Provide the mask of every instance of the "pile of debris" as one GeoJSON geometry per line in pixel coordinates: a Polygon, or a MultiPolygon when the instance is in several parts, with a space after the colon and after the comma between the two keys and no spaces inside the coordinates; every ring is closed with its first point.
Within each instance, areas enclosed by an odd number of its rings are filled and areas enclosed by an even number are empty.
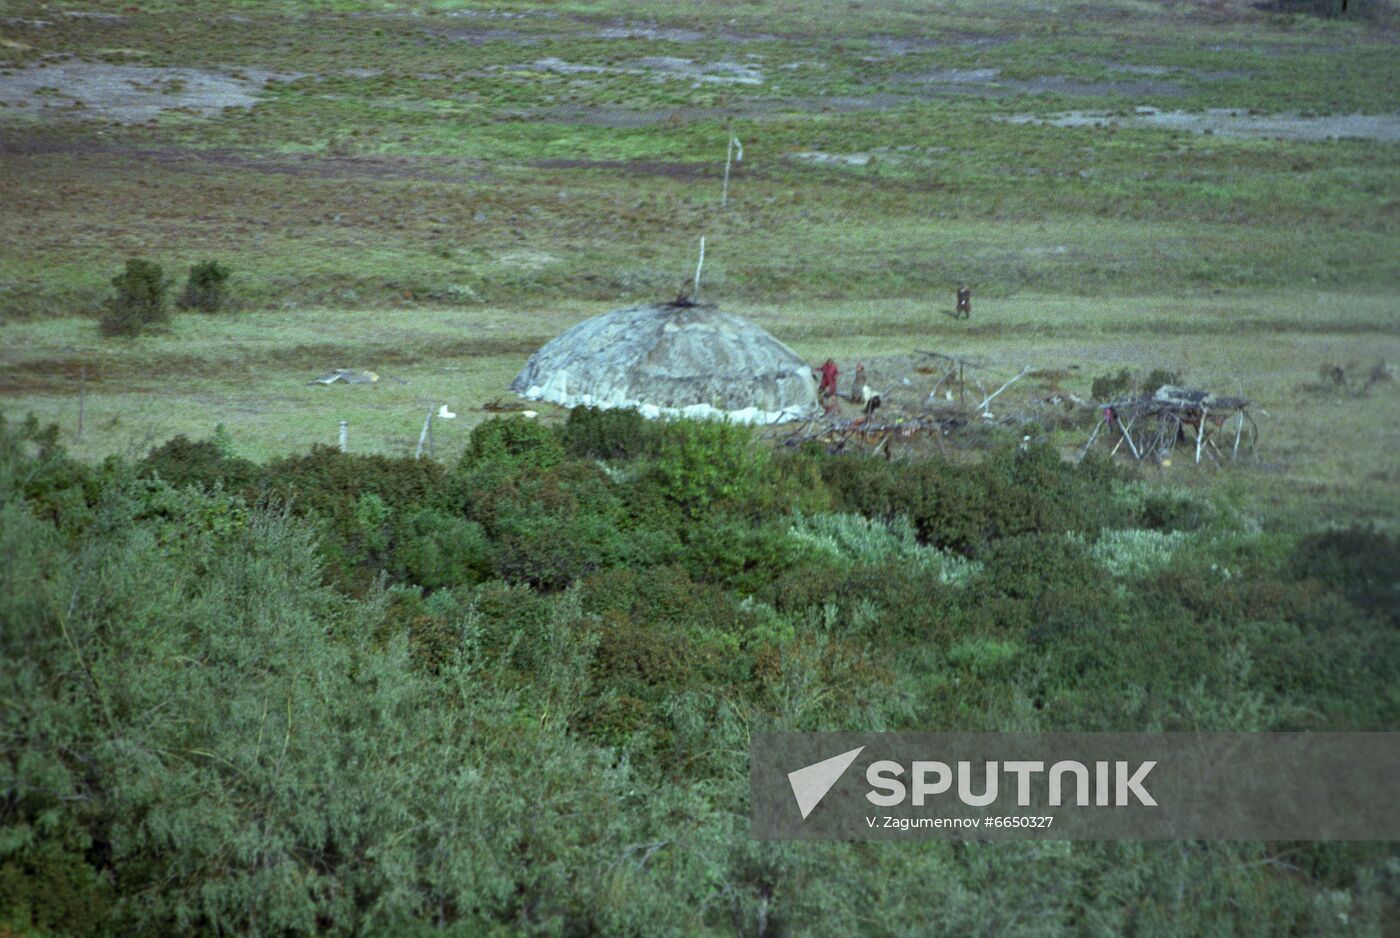
{"type": "Polygon", "coordinates": [[[893,415],[887,419],[877,419],[872,414],[854,418],[807,422],[781,439],[782,445],[794,447],[811,442],[824,442],[829,453],[859,453],[872,456],[882,455],[887,459],[893,458],[893,442],[908,441],[921,437],[940,438],[967,425],[972,420],[967,412],[949,409],[904,417],[893,415]]]}
{"type": "Polygon", "coordinates": [[[354,385],[368,385],[377,383],[380,379],[379,375],[372,371],[341,368],[307,383],[314,384],[329,385],[339,383],[354,385]]]}
{"type": "Polygon", "coordinates": [[[1118,399],[1102,404],[1102,413],[1085,447],[1086,454],[1103,433],[1106,440],[1115,440],[1111,453],[1116,453],[1125,446],[1133,459],[1169,464],[1172,451],[1180,445],[1193,449],[1195,461],[1199,463],[1204,455],[1218,462],[1252,452],[1258,437],[1258,426],[1248,412],[1251,402],[1245,398],[1220,396],[1208,391],[1164,385],[1151,394],[1118,399]],[[1217,440],[1224,432],[1228,457],[1217,440]]]}
{"type": "Polygon", "coordinates": [[[922,439],[933,439],[941,445],[943,437],[967,427],[1022,423],[1032,416],[1016,411],[995,416],[989,408],[1007,389],[1035,371],[1029,368],[989,390],[975,375],[986,367],[980,362],[936,352],[920,351],[915,354],[871,360],[869,369],[859,363],[849,385],[834,374],[834,365],[829,359],[823,370],[832,369],[830,377],[823,375],[821,412],[796,425],[786,424],[779,439],[784,446],[796,447],[813,442],[823,443],[830,453],[860,453],[893,459],[895,443],[910,444],[922,439]],[[841,403],[857,405],[861,410],[855,417],[843,415],[841,403]],[[835,390],[835,386],[849,386],[849,393],[835,390]]]}

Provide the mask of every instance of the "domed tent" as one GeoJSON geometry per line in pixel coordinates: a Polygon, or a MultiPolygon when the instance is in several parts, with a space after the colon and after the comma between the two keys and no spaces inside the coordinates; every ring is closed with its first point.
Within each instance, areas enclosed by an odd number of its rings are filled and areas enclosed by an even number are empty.
{"type": "Polygon", "coordinates": [[[615,311],[576,324],[534,353],[510,388],[526,399],[548,401],[568,407],[588,405],[606,408],[635,408],[646,416],[724,417],[743,423],[773,423],[805,416],[816,406],[816,385],[809,365],[786,346],[755,325],[709,306],[663,304],[638,306],[615,311]]]}

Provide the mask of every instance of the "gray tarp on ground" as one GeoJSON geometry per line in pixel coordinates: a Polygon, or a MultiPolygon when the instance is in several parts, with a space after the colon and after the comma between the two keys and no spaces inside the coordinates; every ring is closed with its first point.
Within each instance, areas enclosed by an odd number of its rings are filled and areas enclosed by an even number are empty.
{"type": "Polygon", "coordinates": [[[810,366],[790,349],[755,325],[709,306],[681,306],[667,304],[637,306],[604,314],[574,325],[535,353],[510,387],[526,399],[548,401],[565,406],[631,407],[648,416],[724,417],[743,423],[770,423],[806,416],[816,407],[816,385],[810,366]]]}

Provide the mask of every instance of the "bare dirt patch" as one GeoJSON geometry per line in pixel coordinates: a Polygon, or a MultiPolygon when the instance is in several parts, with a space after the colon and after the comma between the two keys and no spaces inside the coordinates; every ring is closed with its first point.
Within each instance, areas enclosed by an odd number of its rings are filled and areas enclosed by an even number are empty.
{"type": "Polygon", "coordinates": [[[949,47],[993,47],[1010,43],[1022,38],[1019,34],[1001,33],[944,32],[934,36],[872,36],[865,39],[873,44],[887,57],[914,55],[949,47]]]}
{"type": "Polygon", "coordinates": [[[1214,109],[1199,113],[1139,108],[1131,115],[1114,115],[1103,112],[1075,111],[1049,116],[1015,115],[1005,119],[1015,123],[1034,123],[1065,127],[1146,127],[1235,136],[1311,140],[1350,138],[1367,139],[1385,142],[1400,142],[1400,114],[1382,115],[1343,115],[1307,117],[1294,115],[1255,115],[1223,109],[1214,109]]]}
{"type": "Polygon", "coordinates": [[[940,69],[894,76],[895,81],[920,90],[923,94],[966,94],[989,95],[1014,94],[1056,94],[1075,97],[1101,97],[1111,95],[1135,96],[1156,95],[1178,96],[1185,90],[1175,81],[1152,79],[1134,79],[1098,82],[1053,75],[1024,79],[1003,78],[998,68],[940,69]]]}
{"type": "Polygon", "coordinates": [[[0,75],[0,100],[6,107],[126,123],[141,123],[155,118],[164,110],[178,109],[208,116],[232,107],[252,107],[269,81],[293,77],[251,68],[228,73],[190,68],[153,67],[66,60],[58,62],[45,62],[0,75]]]}
{"type": "Polygon", "coordinates": [[[600,74],[638,76],[662,81],[669,80],[689,81],[700,84],[762,85],[764,78],[761,70],[756,64],[727,61],[700,63],[690,59],[675,57],[653,56],[639,59],[627,65],[607,66],[572,63],[553,56],[520,65],[505,66],[505,71],[540,71],[563,75],[600,74]]]}

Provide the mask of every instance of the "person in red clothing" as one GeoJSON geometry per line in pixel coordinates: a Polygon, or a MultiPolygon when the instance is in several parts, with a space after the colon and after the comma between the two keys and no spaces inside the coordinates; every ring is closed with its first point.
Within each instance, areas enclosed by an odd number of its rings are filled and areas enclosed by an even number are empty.
{"type": "Polygon", "coordinates": [[[835,411],[837,396],[837,383],[839,371],[835,362],[830,358],[825,361],[820,370],[820,380],[818,392],[818,402],[825,412],[829,414],[835,411]]]}

